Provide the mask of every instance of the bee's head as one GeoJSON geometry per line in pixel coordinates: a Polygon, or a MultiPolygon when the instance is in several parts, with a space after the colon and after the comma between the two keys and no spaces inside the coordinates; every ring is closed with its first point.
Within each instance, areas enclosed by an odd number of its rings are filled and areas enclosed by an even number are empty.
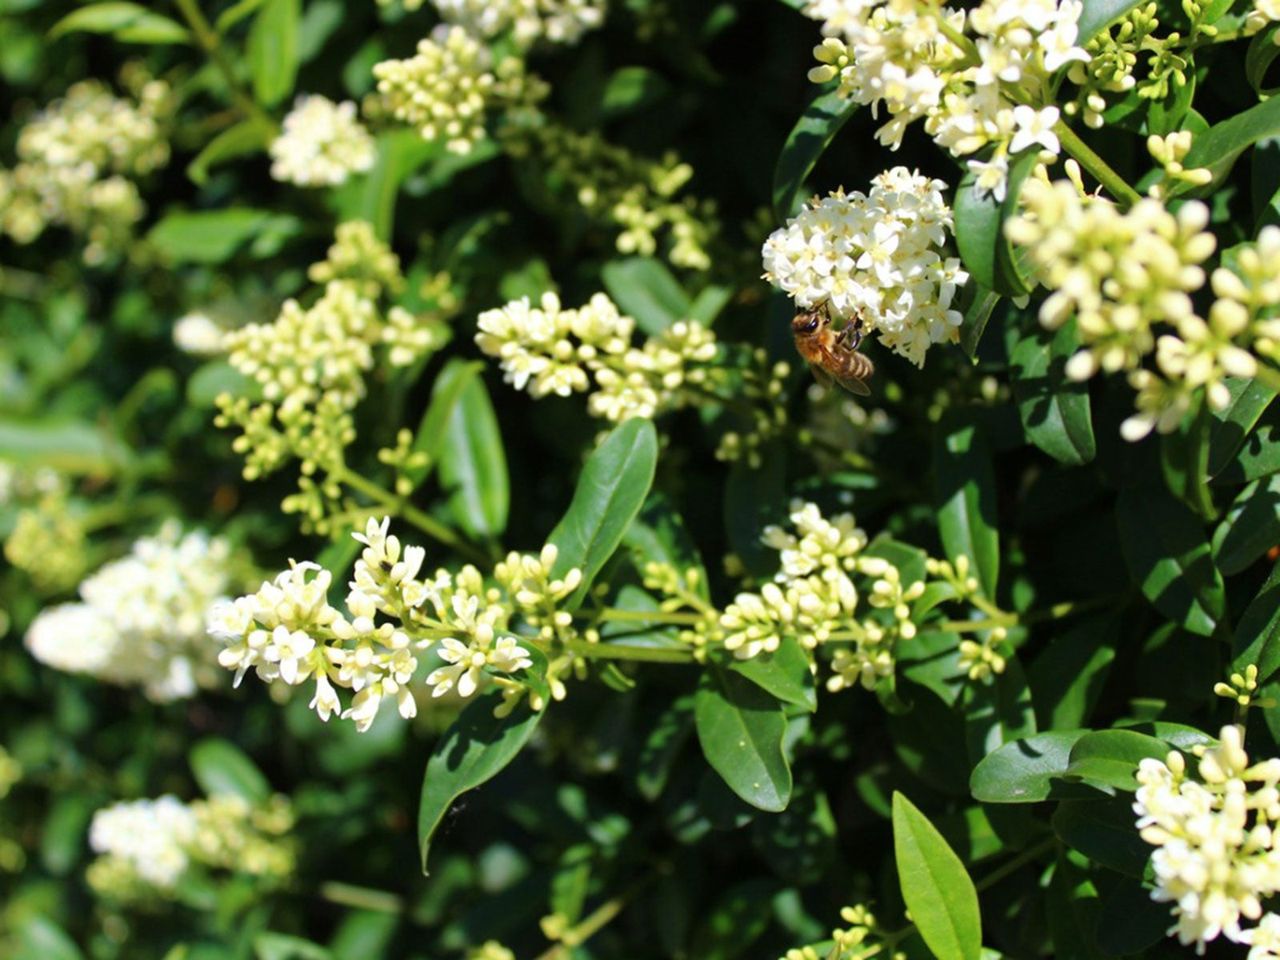
{"type": "Polygon", "coordinates": [[[796,314],[792,322],[793,335],[811,335],[816,332],[826,319],[823,312],[819,309],[802,311],[796,314]]]}

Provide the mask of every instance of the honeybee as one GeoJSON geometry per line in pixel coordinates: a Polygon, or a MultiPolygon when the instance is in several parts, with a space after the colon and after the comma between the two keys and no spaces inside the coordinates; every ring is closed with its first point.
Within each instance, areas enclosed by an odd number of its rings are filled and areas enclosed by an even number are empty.
{"type": "Polygon", "coordinates": [[[834,382],[853,394],[868,396],[871,392],[865,381],[874,374],[873,362],[858,351],[862,338],[862,320],[858,317],[837,332],[832,329],[832,319],[826,302],[814,308],[797,313],[791,324],[797,351],[808,363],[815,377],[825,388],[834,382]]]}

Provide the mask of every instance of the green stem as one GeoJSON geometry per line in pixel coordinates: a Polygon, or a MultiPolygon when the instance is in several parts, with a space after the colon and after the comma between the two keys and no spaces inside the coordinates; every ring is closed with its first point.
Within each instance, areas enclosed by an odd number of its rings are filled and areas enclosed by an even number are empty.
{"type": "Polygon", "coordinates": [[[1132,206],[1142,199],[1141,195],[1135,190],[1091,148],[1063,121],[1059,120],[1053,127],[1053,131],[1058,137],[1064,149],[1125,207],[1132,206]]]}
{"type": "Polygon", "coordinates": [[[675,611],[667,612],[656,610],[651,611],[639,610],[627,610],[616,608],[605,608],[597,614],[585,615],[591,619],[612,622],[638,622],[695,625],[704,621],[706,617],[702,614],[675,611]]]}
{"type": "Polygon", "coordinates": [[[975,884],[976,891],[982,892],[990,888],[1020,868],[1054,847],[1057,842],[1056,837],[1049,837],[1039,843],[1025,850],[988,874],[975,884]]]}
{"type": "Polygon", "coordinates": [[[562,935],[559,942],[553,945],[534,960],[562,960],[571,956],[573,948],[580,946],[619,915],[627,905],[650,881],[652,877],[646,877],[618,896],[606,902],[562,935]]]}
{"type": "Polygon", "coordinates": [[[981,62],[981,57],[973,40],[965,35],[947,20],[945,15],[942,11],[938,11],[934,18],[940,32],[964,52],[964,60],[954,65],[954,69],[962,69],[966,67],[976,65],[981,62]]]}
{"type": "Polygon", "coordinates": [[[490,559],[482,550],[464,540],[453,529],[407,503],[400,497],[345,467],[340,467],[331,472],[332,478],[368,496],[393,514],[404,519],[435,540],[473,561],[483,564],[489,563],[490,559]]]}
{"type": "Polygon", "coordinates": [[[229,62],[222,51],[220,36],[204,16],[195,0],[173,0],[199,44],[221,75],[229,90],[232,100],[245,118],[259,127],[268,139],[274,139],[278,131],[275,123],[262,107],[242,89],[229,62]]]}
{"type": "Polygon", "coordinates": [[[606,659],[661,663],[692,663],[695,659],[693,651],[677,648],[635,646],[603,642],[592,642],[581,640],[565,640],[562,645],[567,652],[590,659],[606,659]]]}
{"type": "Polygon", "coordinates": [[[323,900],[342,906],[384,913],[401,913],[404,909],[403,898],[393,893],[336,882],[326,882],[320,886],[318,893],[323,900]]]}

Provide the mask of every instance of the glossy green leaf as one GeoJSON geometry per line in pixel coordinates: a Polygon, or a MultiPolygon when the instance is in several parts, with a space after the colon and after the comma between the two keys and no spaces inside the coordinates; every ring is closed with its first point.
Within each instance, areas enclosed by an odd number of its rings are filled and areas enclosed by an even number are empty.
{"type": "Polygon", "coordinates": [[[727,668],[743,676],[784,702],[801,706],[813,713],[817,708],[817,699],[814,676],[811,670],[811,657],[794,637],[785,637],[774,653],[763,653],[745,660],[730,658],[726,661],[727,668]]]}
{"type": "Polygon", "coordinates": [[[1209,487],[1209,443],[1213,421],[1203,397],[1193,401],[1191,410],[1174,432],[1159,435],[1160,461],[1166,487],[1177,497],[1201,517],[1213,519],[1217,512],[1209,487]]]}
{"type": "Polygon", "coordinates": [[[748,804],[766,811],[780,811],[788,805],[792,788],[792,777],[783,747],[786,722],[780,702],[750,681],[731,672],[713,666],[702,672],[695,698],[695,723],[699,741],[707,761],[734,793],[748,804]]]}
{"type": "Polygon", "coordinates": [[[264,210],[232,207],[220,210],[180,212],[169,213],[148,232],[147,240],[164,258],[174,263],[188,262],[210,264],[223,263],[269,228],[295,227],[297,220],[291,216],[274,214],[264,210]]]}
{"type": "Polygon", "coordinates": [[[301,0],[266,0],[257,14],[249,31],[246,51],[254,93],[258,101],[268,107],[278,104],[293,91],[299,66],[298,43],[298,30],[301,13],[301,0]]]}
{"type": "Polygon", "coordinates": [[[954,203],[954,214],[956,243],[962,259],[974,282],[986,289],[1005,296],[1018,296],[1028,292],[1028,284],[1017,269],[1014,250],[1004,235],[1004,221],[1017,211],[1017,199],[1023,182],[1038,158],[1034,150],[1020,155],[1010,164],[1005,198],[999,201],[991,191],[978,191],[975,174],[971,171],[967,172],[958,186],[954,203]]]}
{"type": "Polygon", "coordinates": [[[772,192],[774,214],[780,222],[796,215],[806,191],[805,182],[819,159],[840,129],[854,113],[857,106],[852,100],[840,96],[833,90],[820,95],[811,102],[786,139],[775,168],[772,192]]]}
{"type": "Polygon", "coordinates": [[[660,73],[642,66],[626,66],[618,69],[609,78],[602,92],[601,108],[605,118],[612,119],[638,110],[654,102],[670,90],[671,85],[660,73]]]}
{"type": "Polygon", "coordinates": [[[1013,654],[1007,658],[1006,669],[989,683],[971,683],[966,685],[960,701],[965,720],[965,734],[971,760],[976,762],[1005,744],[1034,734],[1037,729],[1031,691],[1025,674],[1017,657],[1013,654]]]}
{"type": "Polygon", "coordinates": [[[939,424],[934,445],[935,499],[940,535],[948,557],[953,560],[962,555],[967,556],[984,594],[994,599],[999,572],[999,539],[996,506],[995,479],[991,456],[982,431],[976,423],[962,416],[947,417],[939,424]]]}
{"type": "Polygon", "coordinates": [[[1213,413],[1210,428],[1208,470],[1210,476],[1215,477],[1230,465],[1246,442],[1247,438],[1276,396],[1274,391],[1254,379],[1227,378],[1226,382],[1231,398],[1227,407],[1213,413]]]}
{"type": "Polygon", "coordinates": [[[439,156],[441,151],[438,144],[426,141],[413,128],[387,131],[377,137],[375,163],[364,176],[353,178],[333,196],[339,217],[344,220],[360,219],[373,224],[376,235],[385,241],[390,239],[394,220],[396,200],[403,182],[428,161],[439,156]]]}
{"type": "Polygon", "coordinates": [[[960,335],[960,344],[967,357],[976,363],[979,345],[992,314],[1000,299],[999,295],[975,282],[965,286],[963,313],[960,335]]]}
{"type": "Polygon", "coordinates": [[[442,487],[450,493],[449,506],[452,516],[463,530],[476,538],[499,535],[506,528],[509,508],[509,478],[504,446],[495,412],[483,380],[477,377],[468,379],[446,418],[442,444],[439,449],[439,474],[442,487]]]}
{"type": "Polygon", "coordinates": [[[224,130],[206,145],[186,169],[188,177],[199,187],[207,183],[210,169],[229,160],[266,150],[271,134],[255,121],[246,120],[224,130]]]}
{"type": "Polygon", "coordinates": [[[1127,488],[1120,493],[1117,513],[1122,551],[1133,581],[1156,608],[1188,631],[1208,636],[1215,632],[1225,612],[1225,592],[1221,574],[1213,563],[1210,547],[1200,522],[1187,507],[1175,499],[1161,486],[1127,488]]]}
{"type": "Polygon", "coordinates": [[[1270,549],[1280,543],[1280,473],[1261,480],[1255,481],[1243,489],[1216,529],[1212,541],[1214,561],[1224,575],[1231,576],[1249,567],[1270,549]]]}
{"type": "Polygon", "coordinates": [[[1169,745],[1154,737],[1133,730],[1115,729],[1089,733],[1074,743],[1065,776],[1103,784],[1123,791],[1133,791],[1138,787],[1134,777],[1140,760],[1148,758],[1164,759],[1169,751],[1169,745]]]}
{"type": "Polygon", "coordinates": [[[219,738],[205,738],[194,745],[188,755],[193,777],[207,796],[224,795],[237,796],[251,803],[260,803],[271,795],[271,785],[250,758],[238,747],[229,741],[219,738]]]}
{"type": "Polygon", "coordinates": [[[1089,732],[1085,730],[1053,730],[1005,744],[985,757],[974,767],[970,782],[971,795],[978,801],[988,803],[1029,803],[1038,802],[1060,794],[1052,781],[1064,774],[1070,762],[1070,752],[1075,743],[1089,732]]]}
{"type": "Polygon", "coordinates": [[[1040,725],[1047,729],[1072,729],[1085,726],[1097,701],[1115,658],[1119,634],[1119,620],[1113,615],[1085,618],[1063,634],[1056,636],[1030,665],[1029,677],[1040,725]]]}
{"type": "Polygon", "coordinates": [[[1193,191],[1179,191],[1176,186],[1173,192],[1193,192],[1198,195],[1209,193],[1225,178],[1240,155],[1257,141],[1280,135],[1280,99],[1272,98],[1227,118],[1197,136],[1183,163],[1186,168],[1208,168],[1214,176],[1210,185],[1198,187],[1193,191]]]}
{"type": "Polygon", "coordinates": [[[1051,333],[1036,323],[1029,331],[1019,330],[1012,322],[1007,329],[1012,384],[1020,418],[1028,439],[1047,454],[1066,465],[1079,465],[1091,461],[1096,453],[1088,389],[1085,383],[1069,379],[1064,372],[1067,361],[1080,348],[1074,318],[1051,333]]]}
{"type": "Polygon", "coordinates": [[[254,939],[253,944],[255,960],[331,960],[331,954],[327,948],[298,936],[268,931],[258,934],[254,939]]]}
{"type": "Polygon", "coordinates": [[[1131,877],[1141,877],[1153,848],[1142,839],[1136,828],[1129,796],[1113,798],[1067,800],[1060,803],[1052,818],[1053,829],[1061,841],[1097,863],[1131,877]]]}
{"type": "Polygon", "coordinates": [[[526,698],[506,717],[494,717],[494,709],[501,704],[501,694],[496,691],[478,697],[466,707],[440,741],[427,764],[424,776],[418,816],[418,836],[423,872],[426,873],[432,838],[442,819],[460,795],[485,783],[506,767],[525,746],[543,716],[543,711],[530,710],[526,698]]]}
{"type": "Polygon", "coordinates": [[[622,312],[633,317],[640,329],[650,334],[658,334],[680,320],[689,318],[692,304],[677,280],[663,263],[653,258],[634,257],[610,261],[601,268],[601,278],[609,295],[617,304],[622,312]]]}
{"type": "Polygon", "coordinates": [[[1280,55],[1280,44],[1276,43],[1277,34],[1280,30],[1280,24],[1271,23],[1261,32],[1256,34],[1251,40],[1245,56],[1245,76],[1257,95],[1261,98],[1271,97],[1280,90],[1275,84],[1268,85],[1267,76],[1273,64],[1280,55]]]}
{"type": "Polygon", "coordinates": [[[653,481],[658,453],[657,435],[652,421],[635,417],[616,427],[591,454],[580,476],[569,508],[548,538],[559,550],[554,573],[560,577],[575,566],[583,571],[582,584],[566,603],[571,610],[581,603],[596,575],[618,547],[632,521],[643,505],[653,481]]]}
{"type": "Polygon", "coordinates": [[[123,42],[160,45],[189,43],[191,38],[187,29],[174,20],[154,12],[139,4],[126,2],[103,2],[82,6],[60,19],[49,31],[50,40],[74,32],[85,32],[110,35],[123,42]]]}
{"type": "Polygon", "coordinates": [[[416,486],[422,482],[440,459],[446,443],[448,425],[469,384],[478,377],[483,367],[482,363],[454,357],[449,360],[437,375],[432,387],[431,397],[414,438],[413,449],[427,454],[430,462],[422,467],[405,473],[416,486]]]}
{"type": "Polygon", "coordinates": [[[1143,3],[1143,0],[1083,0],[1082,9],[1077,23],[1078,33],[1076,43],[1080,46],[1084,46],[1088,40],[1143,3]]]}
{"type": "Polygon", "coordinates": [[[18,919],[13,953],[9,955],[9,960],[83,960],[83,954],[68,934],[51,919],[37,913],[18,919]]]}
{"type": "Polygon", "coordinates": [[[963,864],[930,821],[903,794],[894,791],[892,803],[892,815],[895,857],[903,899],[920,935],[933,954],[941,960],[979,960],[982,952],[981,917],[976,889],[963,864]]]}
{"type": "Polygon", "coordinates": [[[653,801],[661,795],[671,775],[674,764],[682,749],[694,731],[694,697],[686,695],[678,698],[656,716],[646,731],[636,765],[635,779],[639,792],[646,800],[653,801]]]}
{"type": "Polygon", "coordinates": [[[1259,683],[1267,683],[1280,668],[1280,565],[1277,565],[1241,617],[1234,632],[1234,655],[1231,669],[1242,672],[1251,663],[1259,668],[1259,683]]]}
{"type": "Polygon", "coordinates": [[[1234,455],[1213,478],[1214,484],[1239,485],[1280,472],[1280,404],[1271,404],[1259,415],[1253,428],[1243,439],[1234,455]]]}

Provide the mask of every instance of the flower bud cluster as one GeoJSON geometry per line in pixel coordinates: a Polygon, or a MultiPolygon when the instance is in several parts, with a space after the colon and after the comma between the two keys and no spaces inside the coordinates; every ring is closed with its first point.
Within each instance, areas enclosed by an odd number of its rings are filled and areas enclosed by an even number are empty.
{"type": "Polygon", "coordinates": [[[953,227],[952,211],[941,194],[945,184],[898,166],[875,177],[868,194],[840,190],[808,202],[799,214],[769,236],[762,251],[765,278],[788,293],[803,310],[825,306],[835,318],[848,322],[861,319],[865,331],[874,334],[888,347],[920,367],[931,344],[958,341],[962,315],[953,305],[957,289],[969,279],[958,258],[945,256],[944,244],[953,227]]]}
{"type": "Polygon", "coordinates": [[[171,895],[193,872],[228,871],[278,884],[293,874],[296,856],[295,845],[288,835],[295,820],[287,797],[277,795],[256,806],[236,795],[221,795],[185,803],[170,794],[156,799],[118,803],[95,812],[89,831],[90,846],[99,856],[87,869],[88,884],[100,895],[119,902],[143,904],[171,895]]]}
{"type": "MultiPolygon", "coordinates": [[[[17,512],[13,527],[4,543],[4,556],[12,566],[25,572],[39,593],[48,594],[64,592],[77,584],[86,571],[86,531],[83,520],[73,509],[65,483],[55,474],[45,474],[43,487],[34,501],[17,512]]],[[[17,499],[26,500],[34,490],[29,484],[40,478],[14,471],[7,474],[14,482],[11,488],[17,499]]]]}
{"type": "Polygon", "coordinates": [[[312,562],[296,563],[252,594],[222,605],[209,616],[209,632],[225,644],[218,662],[235,672],[237,685],[250,669],[263,681],[293,686],[314,683],[312,707],[324,721],[337,712],[363,732],[371,726],[383,701],[394,700],[403,718],[416,716],[418,703],[411,685],[424,657],[431,656],[440,664],[424,678],[433,698],[452,693],[467,699],[489,682],[502,688],[507,711],[527,694],[538,709],[543,701],[517,674],[534,666],[535,648],[573,637],[572,618],[559,607],[581,582],[582,572],[574,568],[554,577],[557,549],[549,544],[536,557],[512,554],[495,568],[491,587],[475,566],[424,575],[425,549],[404,545],[388,532],[389,517],[380,522],[370,519],[364,532],[353,535],[364,547],[352,573],[344,611],[330,605],[328,595],[333,575],[312,562]],[[345,709],[337,692],[342,687],[354,693],[345,709]],[[516,630],[517,623],[537,631],[534,636],[516,630]]]}
{"type": "MultiPolygon", "coordinates": [[[[865,905],[859,904],[842,908],[839,916],[848,925],[831,930],[830,944],[810,945],[789,950],[780,960],[855,960],[880,952],[884,945],[875,943],[875,937],[884,935],[878,930],[875,917],[865,905]]],[[[895,951],[891,956],[891,960],[901,960],[905,955],[895,951]]]]}
{"type": "Polygon", "coordinates": [[[384,241],[377,237],[372,224],[365,220],[345,221],[337,226],[335,243],[328,248],[326,260],[310,265],[307,276],[313,283],[324,285],[339,280],[351,282],[360,296],[375,301],[384,294],[392,298],[403,292],[405,285],[399,258],[384,241]]]}
{"type": "Polygon", "coordinates": [[[298,97],[293,109],[284,117],[282,133],[271,143],[269,152],[272,158],[271,176],[278,181],[309,187],[337,186],[345,182],[351,174],[366,172],[373,166],[376,153],[374,140],[356,117],[356,104],[351,101],[335,103],[320,95],[305,95],[298,97]]]}
{"type": "Polygon", "coordinates": [[[1078,180],[1049,182],[1045,177],[1033,177],[1024,186],[1022,213],[1005,224],[1008,239],[1024,247],[1037,279],[1052,291],[1040,308],[1040,323],[1054,329],[1074,314],[1082,348],[1066,365],[1067,376],[1083,381],[1098,372],[1126,371],[1136,394],[1137,413],[1122,424],[1122,435],[1136,441],[1154,430],[1173,431],[1201,392],[1211,410],[1222,410],[1230,401],[1226,377],[1253,377],[1258,363],[1251,349],[1280,362],[1273,337],[1280,329],[1267,315],[1280,299],[1275,270],[1280,267],[1280,228],[1264,228],[1256,243],[1233,251],[1233,266],[1215,269],[1211,283],[1217,298],[1204,318],[1197,313],[1191,296],[1205,285],[1204,262],[1212,255],[1217,241],[1207,229],[1209,210],[1199,201],[1187,201],[1173,214],[1156,198],[1144,198],[1126,212],[1102,198],[1084,193],[1078,180]],[[1142,365],[1153,354],[1154,369],[1142,365]]]}
{"type": "Polygon", "coordinates": [[[446,23],[459,25],[475,35],[493,37],[510,30],[518,45],[526,47],[542,40],[557,44],[572,45],[577,43],[585,33],[603,24],[607,0],[430,0],[446,23]]]}
{"type": "Polygon", "coordinates": [[[220,681],[203,627],[207,612],[231,586],[230,547],[226,541],[196,532],[183,534],[176,522],[167,522],[156,536],[139,539],[128,556],[104,566],[80,585],[81,602],[63,604],[45,609],[32,622],[24,640],[34,658],[59,670],[88,674],[110,683],[142,686],[148,698],[160,702],[191,697],[199,687],[214,687],[220,681]]]}
{"type": "Polygon", "coordinates": [[[99,263],[123,248],[135,223],[141,219],[146,208],[134,180],[166,164],[169,158],[166,128],[174,108],[170,86],[134,70],[124,73],[132,98],[117,98],[104,83],[91,79],[73,85],[62,98],[51,103],[22,128],[17,139],[17,164],[10,170],[0,170],[0,231],[21,244],[32,243],[50,225],[63,225],[86,238],[85,262],[99,263]]]}
{"type": "Polygon", "coordinates": [[[1222,935],[1235,942],[1255,945],[1249,956],[1270,956],[1280,944],[1280,918],[1269,912],[1264,918],[1262,901],[1280,891],[1280,847],[1277,843],[1275,825],[1280,816],[1280,758],[1251,764],[1243,745],[1243,729],[1238,726],[1223,727],[1217,747],[1196,747],[1198,780],[1190,778],[1183,754],[1170,751],[1166,760],[1142,759],[1136,777],[1139,785],[1133,806],[1142,839],[1156,848],[1150,860],[1155,880],[1152,900],[1172,903],[1176,934],[1182,944],[1195,944],[1202,953],[1205,944],[1222,935]],[[1262,921],[1253,927],[1243,927],[1244,921],[1262,921]]]}
{"type": "Polygon", "coordinates": [[[824,42],[814,51],[820,65],[809,72],[810,80],[823,84],[837,78],[839,94],[877,110],[884,105],[890,117],[876,134],[881,143],[897,149],[909,124],[923,118],[926,131],[955,156],[964,157],[984,151],[983,158],[967,161],[978,177],[978,185],[1003,200],[1010,157],[1032,147],[1056,156],[1061,148],[1053,128],[1060,116],[1054,101],[1053,78],[1064,66],[1090,59],[1077,43],[1080,0],[986,0],[971,11],[955,10],[921,0],[813,0],[804,9],[810,17],[823,21],[824,42]]]}
{"type": "Polygon", "coordinates": [[[425,141],[443,141],[449,152],[467,154],[486,136],[485,123],[489,112],[510,108],[528,108],[546,95],[546,85],[536,77],[525,73],[523,62],[515,57],[505,57],[495,66],[488,47],[462,27],[442,24],[427,38],[420,41],[414,58],[382,61],[373,68],[379,99],[371,106],[375,112],[385,113],[415,128],[425,141]]]}
{"type": "Polygon", "coordinates": [[[587,402],[590,414],[615,422],[635,417],[652,417],[689,403],[688,391],[708,383],[715,370],[708,366],[717,358],[718,348],[714,334],[696,321],[680,321],[648,339],[638,348],[631,344],[636,321],[620,313],[616,305],[604,294],[595,294],[588,303],[577,309],[563,309],[556,294],[548,292],[542,296],[537,307],[531,305],[528,297],[479,314],[476,341],[485,354],[499,359],[507,382],[539,398],[553,393],[563,397],[595,388],[587,402]]]}
{"type": "Polygon", "coordinates": [[[676,197],[693,175],[693,168],[669,151],[660,161],[644,158],[603,139],[597,132],[579,133],[539,115],[534,122],[512,125],[505,133],[507,149],[516,157],[544,165],[550,186],[567,195],[591,217],[619,229],[615,247],[622,253],[653,257],[659,249],[659,236],[665,232],[669,240],[666,257],[674,266],[702,271],[711,267],[710,246],[719,229],[714,203],[694,199],[676,197]]]}

